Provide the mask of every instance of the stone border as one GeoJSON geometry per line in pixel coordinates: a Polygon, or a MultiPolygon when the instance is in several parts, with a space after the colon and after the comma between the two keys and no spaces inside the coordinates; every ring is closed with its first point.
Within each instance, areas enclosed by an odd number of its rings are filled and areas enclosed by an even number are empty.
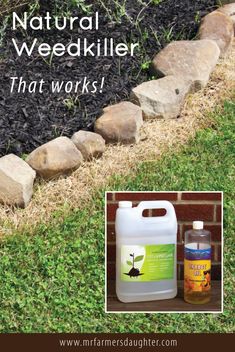
{"type": "Polygon", "coordinates": [[[230,3],[212,12],[204,17],[200,26],[197,39],[193,41],[178,41],[170,43],[154,57],[151,67],[152,72],[159,78],[154,80],[145,82],[132,89],[130,100],[104,108],[102,116],[95,121],[95,132],[79,131],[73,135],[71,139],[64,137],[59,137],[37,148],[29,155],[25,161],[13,154],[6,155],[0,158],[0,202],[6,205],[25,208],[29,203],[33,194],[33,186],[36,175],[45,179],[50,179],[70,173],[78,168],[83,161],[89,161],[102,155],[105,150],[105,143],[135,144],[140,140],[140,132],[145,120],[156,118],[170,119],[179,117],[186,97],[189,93],[194,93],[207,85],[211,73],[214,69],[220,57],[224,57],[230,49],[235,32],[235,3],[230,3]]]}

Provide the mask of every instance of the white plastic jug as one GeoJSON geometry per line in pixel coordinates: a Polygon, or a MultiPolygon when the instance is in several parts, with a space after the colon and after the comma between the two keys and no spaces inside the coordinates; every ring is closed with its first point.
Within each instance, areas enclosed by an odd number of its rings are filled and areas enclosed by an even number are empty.
{"type": "Polygon", "coordinates": [[[116,213],[116,291],[118,299],[123,302],[132,302],[169,299],[176,297],[177,292],[176,269],[176,258],[177,224],[176,214],[173,205],[167,201],[141,201],[137,207],[132,207],[132,202],[124,201],[119,203],[119,207],[116,213]],[[165,209],[167,213],[163,216],[151,217],[143,217],[143,211],[146,209],[165,209]]]}

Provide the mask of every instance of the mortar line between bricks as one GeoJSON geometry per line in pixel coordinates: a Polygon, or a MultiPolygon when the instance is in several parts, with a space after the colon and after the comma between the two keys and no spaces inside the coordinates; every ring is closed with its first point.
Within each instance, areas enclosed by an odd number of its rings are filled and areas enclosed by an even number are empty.
{"type": "Polygon", "coordinates": [[[215,243],[214,245],[214,259],[217,263],[218,261],[218,247],[215,243]]]}
{"type": "MultiPolygon", "coordinates": [[[[221,222],[215,222],[212,220],[210,221],[204,221],[204,225],[207,226],[222,226],[221,222]]],[[[188,226],[192,225],[192,221],[188,221],[178,220],[178,225],[184,225],[188,226]]]]}
{"type": "Polygon", "coordinates": [[[213,215],[214,217],[214,221],[216,221],[217,217],[216,218],[217,213],[216,215],[216,210],[217,206],[215,204],[214,207],[214,211],[213,215]]]}
{"type": "Polygon", "coordinates": [[[112,246],[116,246],[116,242],[114,241],[107,241],[107,244],[111,246],[112,244],[112,246]]]}
{"type": "Polygon", "coordinates": [[[179,237],[181,243],[183,239],[183,224],[178,224],[179,228],[179,237]]]}
{"type": "MultiPolygon", "coordinates": [[[[214,222],[213,220],[211,221],[204,221],[204,225],[207,226],[222,226],[222,223],[220,222],[214,222]]],[[[192,221],[188,221],[178,220],[178,225],[192,225],[192,221]]],[[[115,225],[115,221],[109,221],[105,224],[110,225],[115,225]]]]}
{"type": "Polygon", "coordinates": [[[179,264],[177,267],[177,277],[180,278],[180,273],[181,269],[179,264]]]}

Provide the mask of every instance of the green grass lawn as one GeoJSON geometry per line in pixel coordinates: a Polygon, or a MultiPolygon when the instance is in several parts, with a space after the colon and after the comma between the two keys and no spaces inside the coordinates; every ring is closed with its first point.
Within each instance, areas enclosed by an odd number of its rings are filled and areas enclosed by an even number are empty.
{"type": "MultiPolygon", "coordinates": [[[[104,314],[104,193],[102,189],[84,209],[75,212],[62,223],[56,226],[42,225],[32,236],[25,234],[17,234],[1,242],[0,247],[0,332],[7,332],[186,332],[234,332],[234,320],[233,311],[235,300],[233,292],[234,282],[234,242],[235,156],[234,142],[235,138],[235,102],[226,102],[222,112],[213,113],[214,128],[200,131],[190,143],[179,152],[165,155],[161,160],[140,164],[137,172],[124,179],[117,176],[111,179],[108,188],[112,190],[163,190],[200,190],[223,190],[225,197],[224,213],[225,221],[224,244],[224,272],[225,310],[223,314],[108,314],[104,314]]],[[[59,219],[59,210],[55,217],[59,219]]]]}

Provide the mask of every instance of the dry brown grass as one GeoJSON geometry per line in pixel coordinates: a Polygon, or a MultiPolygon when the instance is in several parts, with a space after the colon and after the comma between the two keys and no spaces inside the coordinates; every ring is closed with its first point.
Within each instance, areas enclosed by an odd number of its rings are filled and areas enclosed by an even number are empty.
{"type": "MultiPolygon", "coordinates": [[[[54,213],[59,211],[61,221],[72,209],[79,208],[87,203],[96,189],[107,185],[110,176],[116,174],[123,175],[123,177],[137,166],[140,161],[156,159],[169,149],[176,148],[185,143],[193,136],[197,130],[211,124],[210,118],[208,113],[212,111],[217,107],[221,106],[223,101],[229,98],[235,89],[235,41],[233,47],[227,58],[221,60],[215,70],[208,85],[205,89],[198,92],[188,97],[181,114],[181,118],[176,120],[158,121],[151,121],[145,122],[143,130],[143,139],[138,145],[128,146],[107,146],[106,151],[101,159],[86,163],[69,177],[49,182],[38,181],[35,186],[35,190],[33,198],[27,209],[23,210],[18,209],[14,210],[4,207],[0,207],[0,234],[5,235],[10,234],[17,230],[22,231],[25,229],[33,231],[34,227],[41,223],[53,222],[54,213]]],[[[58,215],[56,220],[58,223],[58,215]]]]}
{"type": "Polygon", "coordinates": [[[0,16],[8,14],[15,10],[16,10],[32,2],[32,0],[0,0],[0,16]]]}

